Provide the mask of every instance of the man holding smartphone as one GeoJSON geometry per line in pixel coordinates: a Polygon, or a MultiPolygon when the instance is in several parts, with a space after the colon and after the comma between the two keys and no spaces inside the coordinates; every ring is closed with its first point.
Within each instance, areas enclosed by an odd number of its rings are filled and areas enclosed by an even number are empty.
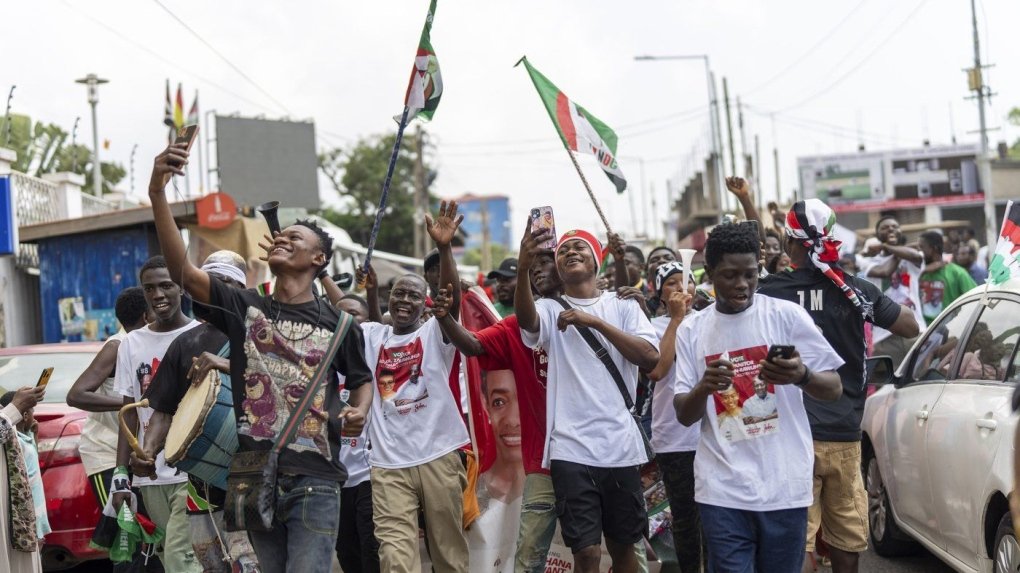
{"type": "Polygon", "coordinates": [[[806,311],[791,302],[755,295],[758,278],[760,244],[756,224],[732,223],[715,226],[705,245],[706,268],[716,292],[716,303],[682,322],[676,336],[676,372],[674,404],[678,420],[687,427],[699,422],[701,431],[695,458],[695,493],[707,546],[709,572],[797,573],[801,569],[808,508],[811,504],[812,451],[810,430],[803,402],[805,393],[821,400],[836,400],[842,391],[836,371],[843,363],[815,327],[806,311]],[[765,392],[774,396],[777,415],[746,424],[738,408],[756,394],[755,378],[766,382],[765,392]],[[779,356],[768,360],[770,346],[790,345],[797,341],[789,359],[779,356]]]}
{"type": "Polygon", "coordinates": [[[832,210],[818,199],[796,202],[787,214],[785,251],[790,255],[795,270],[771,275],[762,280],[759,294],[786,300],[802,305],[822,334],[845,363],[837,370],[844,391],[837,401],[820,401],[809,395],[804,400],[812,435],[815,458],[813,476],[813,503],[809,510],[804,571],[812,572],[816,533],[821,528],[823,538],[830,548],[834,573],[856,573],[860,553],[868,548],[868,515],[866,494],[861,474],[861,422],[866,397],[864,324],[869,322],[900,337],[914,338],[920,327],[911,310],[894,302],[869,281],[844,273],[837,264],[839,243],[830,234],[836,219],[832,210]]]}

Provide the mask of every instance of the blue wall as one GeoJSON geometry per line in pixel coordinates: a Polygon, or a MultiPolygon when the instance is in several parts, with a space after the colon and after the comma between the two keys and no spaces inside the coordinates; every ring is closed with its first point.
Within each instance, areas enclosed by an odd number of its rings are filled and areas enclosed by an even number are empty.
{"type": "MultiPolygon", "coordinates": [[[[82,335],[63,336],[58,301],[70,297],[82,297],[86,313],[113,309],[116,298],[123,288],[138,285],[137,271],[149,257],[149,233],[141,228],[58,237],[39,241],[40,293],[44,342],[81,341],[82,335]]],[[[100,333],[99,339],[106,338],[100,333]]]]}
{"type": "MultiPolygon", "coordinates": [[[[504,224],[509,221],[509,199],[504,197],[485,198],[487,205],[490,240],[491,244],[501,244],[509,250],[512,250],[510,229],[504,224]]],[[[481,248],[482,244],[482,219],[481,214],[482,198],[474,198],[458,203],[458,209],[464,216],[464,220],[461,226],[468,234],[465,249],[481,248]]],[[[493,265],[498,265],[500,261],[493,261],[493,265]]]]}

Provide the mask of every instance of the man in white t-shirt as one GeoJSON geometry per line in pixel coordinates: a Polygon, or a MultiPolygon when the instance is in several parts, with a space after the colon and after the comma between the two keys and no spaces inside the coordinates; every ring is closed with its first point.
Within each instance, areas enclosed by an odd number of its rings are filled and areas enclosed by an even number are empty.
{"type": "MultiPolygon", "coordinates": [[[[410,274],[396,278],[389,296],[390,325],[368,322],[361,324],[365,338],[365,359],[375,376],[375,395],[367,428],[376,539],[379,543],[379,559],[381,571],[403,573],[420,572],[418,512],[423,512],[432,566],[439,573],[468,571],[468,544],[463,529],[463,492],[467,482],[466,469],[459,450],[471,441],[449,382],[457,349],[445,339],[437,320],[421,321],[429,288],[421,276],[410,274]]],[[[426,215],[429,235],[435,240],[441,260],[439,283],[454,300],[450,312],[456,316],[460,307],[460,285],[450,243],[463,217],[458,217],[456,202],[442,203],[437,218],[426,215]]]]}
{"type": "MultiPolygon", "coordinates": [[[[181,309],[182,288],[173,281],[162,256],[149,258],[141,268],[139,278],[147,302],[156,317],[153,323],[133,331],[124,338],[118,350],[114,390],[123,396],[124,405],[139,402],[154,378],[168,347],[180,335],[201,324],[184,315],[181,309]]],[[[166,570],[176,572],[202,571],[202,567],[196,558],[191,543],[187,513],[187,474],[166,465],[162,451],[156,459],[156,471],[153,477],[140,477],[133,480],[133,486],[139,488],[149,518],[166,532],[166,537],[158,554],[166,570]]],[[[129,496],[123,488],[133,452],[122,432],[118,439],[117,468],[114,473],[114,505],[118,508],[129,496]]],[[[136,430],[139,443],[144,443],[145,430],[153,413],[152,408],[138,408],[125,415],[128,427],[136,430]]]]}
{"type": "MultiPolygon", "coordinates": [[[[907,246],[897,219],[889,215],[879,219],[875,228],[877,243],[870,238],[865,244],[865,250],[856,257],[860,276],[870,281],[894,302],[912,310],[919,325],[924,325],[919,288],[921,275],[927,262],[920,250],[907,246]]],[[[878,326],[873,326],[874,355],[891,355],[897,368],[915,340],[902,337],[878,326]]]]}
{"type": "MultiPolygon", "coordinates": [[[[645,534],[647,517],[644,505],[638,467],[647,461],[639,428],[626,407],[622,393],[608,369],[582,337],[577,327],[589,327],[617,368],[632,400],[636,391],[638,367],[651,371],[658,363],[657,336],[636,300],[625,300],[596,288],[596,274],[603,255],[600,242],[587,231],[573,230],[559,238],[555,256],[557,270],[564,284],[564,299],[570,307],[567,311],[555,298],[535,301],[530,289],[518,288],[515,295],[515,308],[524,344],[532,348],[542,347],[548,352],[547,433],[543,466],[550,468],[563,537],[573,553],[577,572],[598,572],[603,532],[615,572],[628,573],[638,570],[634,545],[645,534]]],[[[529,269],[531,262],[522,251],[518,269],[529,269]]],[[[535,231],[538,240],[549,239],[547,229],[535,231]]]]}
{"type": "Polygon", "coordinates": [[[791,302],[754,295],[758,279],[759,239],[755,226],[743,223],[718,225],[711,233],[705,247],[706,269],[715,289],[716,303],[684,321],[675,337],[677,371],[674,403],[679,421],[689,426],[700,422],[701,435],[695,459],[695,492],[708,549],[708,570],[724,572],[798,573],[803,561],[808,508],[812,503],[813,443],[803,400],[803,392],[821,400],[836,400],[843,389],[835,370],[843,364],[802,307],[791,302]],[[746,423],[732,412],[755,395],[755,378],[766,383],[765,392],[775,398],[776,416],[746,423]],[[796,345],[792,358],[765,360],[772,345],[796,345]],[[725,420],[738,420],[726,432],[723,427],[725,420]]]}

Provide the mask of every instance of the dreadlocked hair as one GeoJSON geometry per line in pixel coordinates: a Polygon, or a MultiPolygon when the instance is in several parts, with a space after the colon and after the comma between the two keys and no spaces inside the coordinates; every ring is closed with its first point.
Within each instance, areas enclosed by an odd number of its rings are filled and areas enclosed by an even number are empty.
{"type": "Polygon", "coordinates": [[[317,236],[319,240],[320,248],[325,256],[327,266],[331,259],[333,250],[333,240],[331,236],[316,223],[310,220],[298,220],[293,224],[303,226],[313,231],[317,236]]]}
{"type": "Polygon", "coordinates": [[[757,257],[760,250],[760,244],[758,232],[756,226],[747,222],[729,223],[717,225],[709,235],[704,248],[706,267],[711,268],[718,266],[726,254],[751,254],[757,257]]]}

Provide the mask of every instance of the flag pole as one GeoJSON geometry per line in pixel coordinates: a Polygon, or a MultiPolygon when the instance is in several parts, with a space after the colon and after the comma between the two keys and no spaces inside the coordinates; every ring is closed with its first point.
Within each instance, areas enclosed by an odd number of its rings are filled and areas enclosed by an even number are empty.
{"type": "Polygon", "coordinates": [[[613,232],[609,223],[601,207],[584,175],[582,170],[574,154],[570,149],[565,147],[565,148],[591,200],[595,207],[598,214],[606,228],[608,233],[612,234],[613,232]]]}
{"type": "MultiPolygon", "coordinates": [[[[988,245],[992,255],[989,260],[993,257],[999,242],[1005,234],[1006,225],[1006,221],[1009,217],[1011,209],[1013,205],[1013,201],[1009,201],[1007,204],[1002,221],[995,245],[988,245]]],[[[987,277],[985,282],[981,304],[984,306],[989,306],[989,287],[992,281],[991,277],[987,277]]]]}
{"type": "MultiPolygon", "coordinates": [[[[409,107],[405,105],[399,123],[394,145],[389,162],[386,176],[384,181],[379,205],[371,232],[363,265],[364,275],[367,277],[369,267],[377,238],[378,233],[386,206],[389,188],[398,157],[404,131],[408,121],[409,107]]],[[[358,286],[364,286],[363,283],[358,286]]]]}

